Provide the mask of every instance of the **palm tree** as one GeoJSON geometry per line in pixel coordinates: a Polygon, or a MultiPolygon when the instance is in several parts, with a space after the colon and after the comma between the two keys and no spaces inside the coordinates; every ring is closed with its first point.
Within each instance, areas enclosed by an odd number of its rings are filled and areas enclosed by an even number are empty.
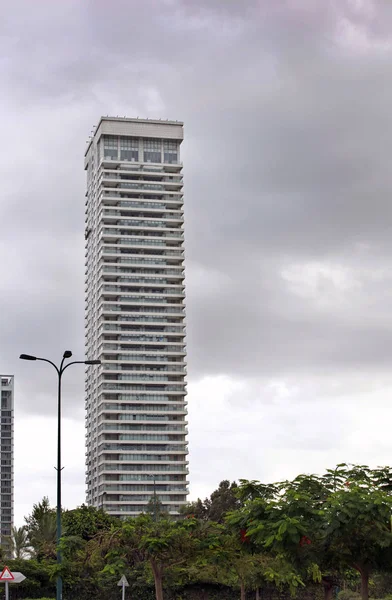
{"type": "Polygon", "coordinates": [[[14,558],[17,559],[25,558],[29,555],[30,547],[27,528],[28,527],[24,526],[18,528],[14,526],[11,533],[10,540],[10,549],[14,558]]]}

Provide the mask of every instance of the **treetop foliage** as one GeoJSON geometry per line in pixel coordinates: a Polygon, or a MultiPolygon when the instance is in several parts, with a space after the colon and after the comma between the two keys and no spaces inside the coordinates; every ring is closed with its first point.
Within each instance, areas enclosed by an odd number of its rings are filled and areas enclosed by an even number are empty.
{"type": "Polygon", "coordinates": [[[320,475],[300,474],[292,480],[270,483],[242,480],[238,483],[223,480],[209,498],[189,503],[177,519],[171,518],[157,503],[151,502],[146,513],[136,518],[121,520],[93,507],[85,506],[63,512],[63,535],[61,541],[63,560],[61,567],[56,564],[56,514],[46,498],[34,505],[24,527],[13,530],[11,547],[17,559],[12,564],[30,577],[18,589],[33,597],[41,591],[50,597],[57,574],[61,573],[64,584],[64,599],[85,600],[98,596],[103,600],[111,600],[118,596],[117,582],[124,573],[131,584],[131,594],[140,597],[153,587],[156,600],[162,600],[168,590],[207,585],[224,586],[238,590],[243,600],[247,590],[278,589],[294,594],[309,586],[320,585],[329,600],[334,588],[343,581],[353,588],[360,587],[363,600],[367,600],[372,577],[387,577],[392,568],[392,472],[389,466],[372,469],[365,465],[351,465],[342,463],[320,475]]]}

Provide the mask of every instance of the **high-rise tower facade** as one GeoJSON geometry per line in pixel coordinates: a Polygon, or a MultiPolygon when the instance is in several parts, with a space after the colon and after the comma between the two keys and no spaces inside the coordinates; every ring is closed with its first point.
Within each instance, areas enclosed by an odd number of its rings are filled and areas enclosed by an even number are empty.
{"type": "Polygon", "coordinates": [[[0,531],[0,544],[4,547],[8,547],[13,524],[14,502],[14,459],[13,455],[14,451],[14,375],[0,375],[1,424],[0,427],[0,531]]]}
{"type": "Polygon", "coordinates": [[[177,514],[187,495],[186,371],[183,201],[180,147],[183,137],[183,124],[178,122],[102,117],[88,145],[85,157],[87,176],[86,209],[86,353],[88,359],[101,359],[101,367],[86,371],[86,466],[87,502],[117,516],[133,516],[159,505],[169,514],[177,514]]]}

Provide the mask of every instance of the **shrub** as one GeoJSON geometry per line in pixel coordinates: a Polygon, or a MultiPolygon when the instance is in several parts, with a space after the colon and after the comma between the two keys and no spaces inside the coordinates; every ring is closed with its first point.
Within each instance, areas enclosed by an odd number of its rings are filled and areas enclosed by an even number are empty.
{"type": "Polygon", "coordinates": [[[337,595],[338,600],[361,600],[361,596],[359,593],[349,589],[347,589],[339,592],[338,597],[337,595]]]}

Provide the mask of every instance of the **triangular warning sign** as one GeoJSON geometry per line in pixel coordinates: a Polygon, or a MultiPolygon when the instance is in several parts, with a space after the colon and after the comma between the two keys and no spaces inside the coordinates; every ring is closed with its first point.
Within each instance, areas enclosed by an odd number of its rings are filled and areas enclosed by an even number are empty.
{"type": "Polygon", "coordinates": [[[14,576],[10,570],[7,566],[5,566],[0,576],[0,581],[10,581],[14,580],[14,576]]]}

